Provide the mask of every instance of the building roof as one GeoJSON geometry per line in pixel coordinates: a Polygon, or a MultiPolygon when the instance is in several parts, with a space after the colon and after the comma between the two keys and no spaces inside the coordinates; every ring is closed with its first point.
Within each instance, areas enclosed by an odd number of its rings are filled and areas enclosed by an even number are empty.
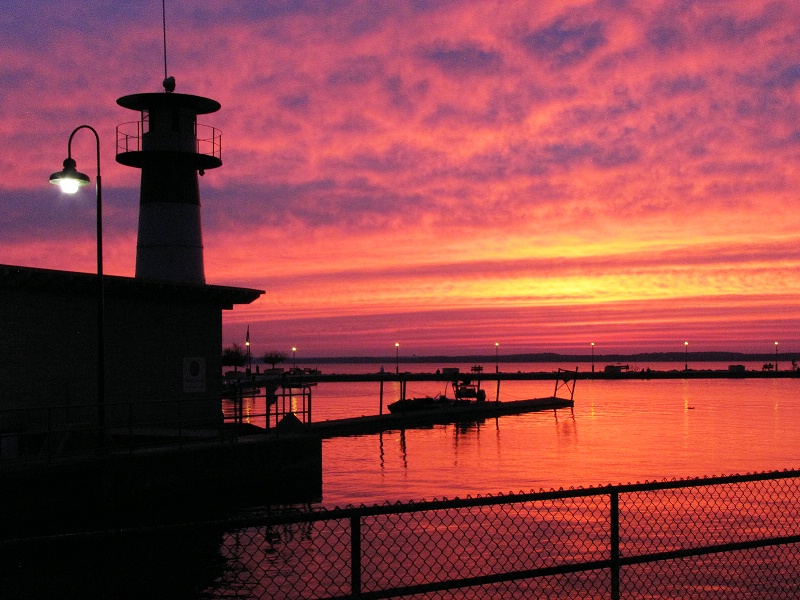
{"type": "Polygon", "coordinates": [[[140,93],[123,96],[117,99],[117,104],[125,108],[142,111],[153,108],[155,106],[180,107],[185,107],[191,109],[197,114],[206,114],[216,112],[222,107],[217,101],[196,95],[158,92],[159,93],[140,93]]]}
{"type": "MultiPolygon", "coordinates": [[[[159,300],[172,299],[179,302],[214,304],[223,309],[232,309],[234,304],[250,304],[266,292],[262,290],[235,287],[145,280],[128,277],[103,275],[104,295],[113,296],[139,297],[159,300]]],[[[0,289],[18,289],[33,290],[61,294],[90,295],[97,291],[97,274],[34,268],[0,264],[0,289]]]]}

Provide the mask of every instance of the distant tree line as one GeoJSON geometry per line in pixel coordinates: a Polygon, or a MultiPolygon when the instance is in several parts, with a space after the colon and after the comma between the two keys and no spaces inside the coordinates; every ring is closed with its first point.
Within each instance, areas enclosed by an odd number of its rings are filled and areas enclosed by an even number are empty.
{"type": "MultiPolygon", "coordinates": [[[[248,358],[246,349],[237,343],[233,343],[222,350],[222,365],[226,367],[233,367],[236,372],[239,367],[244,367],[247,363],[248,358]]],[[[279,364],[285,362],[288,357],[287,352],[277,351],[268,351],[259,359],[266,364],[270,364],[273,369],[279,364]]]]}

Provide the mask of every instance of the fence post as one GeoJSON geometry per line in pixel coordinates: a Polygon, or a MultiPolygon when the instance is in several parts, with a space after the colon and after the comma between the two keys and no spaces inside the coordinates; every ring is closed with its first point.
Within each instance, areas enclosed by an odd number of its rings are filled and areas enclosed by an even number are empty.
{"type": "Polygon", "coordinates": [[[619,492],[613,489],[610,494],[610,541],[611,567],[610,571],[611,585],[611,600],[619,600],[620,596],[619,582],[620,568],[619,560],[620,558],[619,535],[619,492]]]}
{"type": "Polygon", "coordinates": [[[360,515],[351,516],[351,590],[353,599],[361,596],[361,552],[360,515]]]}

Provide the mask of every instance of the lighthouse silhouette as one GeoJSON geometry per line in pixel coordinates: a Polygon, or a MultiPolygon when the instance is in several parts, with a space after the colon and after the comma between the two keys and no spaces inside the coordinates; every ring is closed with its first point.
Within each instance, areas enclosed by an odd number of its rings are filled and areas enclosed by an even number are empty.
{"type": "Polygon", "coordinates": [[[197,124],[197,116],[218,111],[221,104],[211,99],[193,95],[175,93],[175,79],[169,76],[164,81],[164,92],[134,94],[121,97],[116,101],[122,107],[140,112],[140,120],[117,126],[117,163],[141,169],[140,205],[135,277],[139,279],[185,283],[204,284],[205,280],[198,173],[221,166],[221,134],[216,128],[197,124]]]}

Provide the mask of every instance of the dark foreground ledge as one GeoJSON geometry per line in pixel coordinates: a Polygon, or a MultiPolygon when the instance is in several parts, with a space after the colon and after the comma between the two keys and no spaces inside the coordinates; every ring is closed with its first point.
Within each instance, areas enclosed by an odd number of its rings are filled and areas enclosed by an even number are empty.
{"type": "Polygon", "coordinates": [[[158,525],[216,518],[242,506],[316,502],[322,497],[322,450],[319,436],[273,432],[269,435],[261,430],[261,434],[242,436],[236,442],[148,448],[130,452],[90,452],[69,458],[0,466],[0,541],[12,538],[158,525]]]}

